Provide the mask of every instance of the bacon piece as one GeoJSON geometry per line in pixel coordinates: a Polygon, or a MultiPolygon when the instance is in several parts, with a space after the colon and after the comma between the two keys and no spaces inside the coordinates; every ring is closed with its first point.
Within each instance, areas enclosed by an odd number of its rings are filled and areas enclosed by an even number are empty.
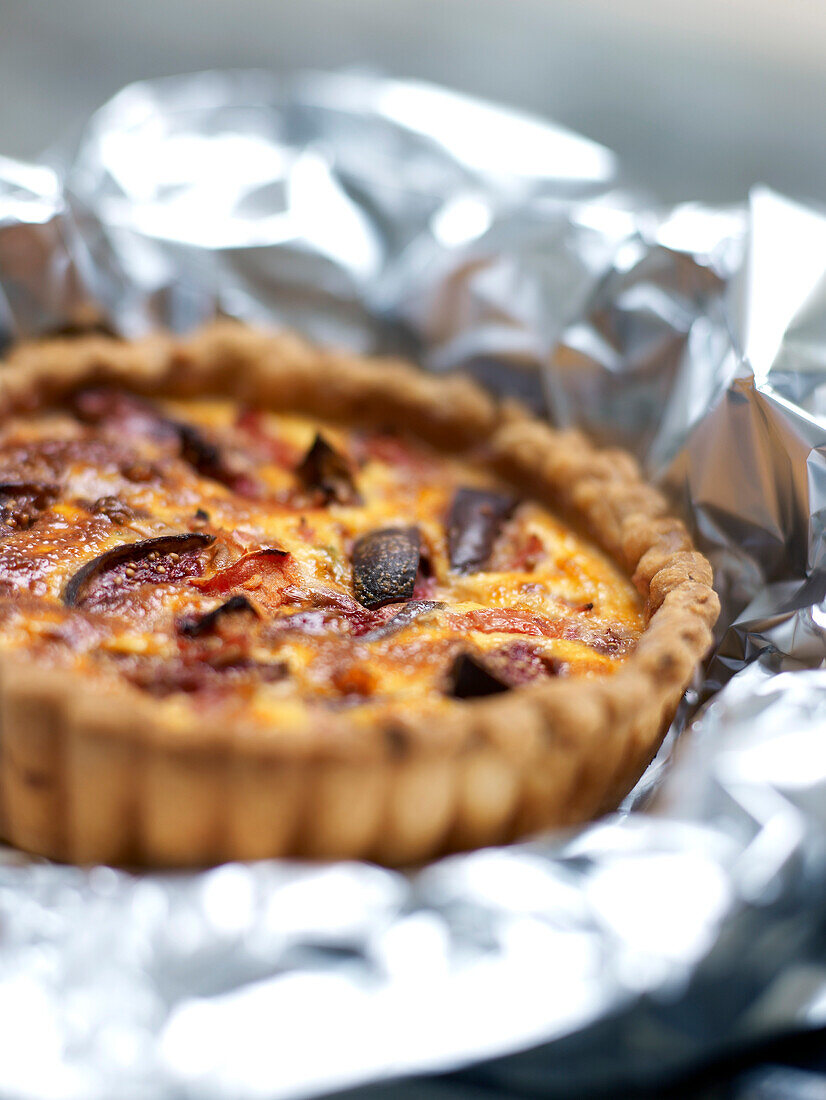
{"type": "Polygon", "coordinates": [[[292,470],[297,466],[301,459],[300,450],[291,442],[271,433],[266,425],[263,414],[259,410],[253,409],[244,409],[236,419],[236,427],[246,433],[258,446],[261,452],[276,465],[292,470]]]}
{"type": "Polygon", "coordinates": [[[291,630],[310,635],[321,635],[328,632],[353,634],[358,636],[385,622],[385,610],[370,611],[359,604],[349,595],[326,589],[310,589],[288,584],[282,591],[284,603],[304,603],[310,605],[306,609],[276,618],[271,625],[275,630],[291,630]]]}
{"type": "Polygon", "coordinates": [[[417,527],[389,528],[372,531],[358,539],[353,550],[353,576],[355,595],[360,604],[371,609],[380,607],[385,604],[410,599],[413,594],[420,558],[420,533],[417,527]]]}
{"type": "Polygon", "coordinates": [[[434,470],[438,464],[436,457],[415,441],[406,439],[387,433],[357,435],[353,437],[353,444],[358,460],[362,462],[371,459],[379,461],[403,471],[408,474],[423,475],[434,470]]]}
{"type": "Polygon", "coordinates": [[[277,634],[282,631],[292,631],[311,636],[322,636],[330,633],[331,619],[329,612],[325,609],[311,609],[280,616],[273,620],[269,627],[270,632],[277,634]]]}
{"type": "Polygon", "coordinates": [[[334,502],[345,505],[352,505],[360,503],[361,499],[355,484],[352,468],[346,457],[336,451],[320,433],[316,433],[314,441],[295,471],[307,490],[320,494],[323,504],[334,502]]]}
{"type": "Polygon", "coordinates": [[[408,602],[386,622],[370,629],[365,634],[354,629],[354,635],[359,636],[361,641],[370,642],[380,640],[395,634],[426,614],[444,608],[445,604],[441,602],[415,599],[408,602]]]}
{"type": "Polygon", "coordinates": [[[120,390],[109,388],[92,388],[79,391],[74,396],[74,408],[76,416],[83,422],[98,425],[108,421],[117,426],[122,434],[141,435],[161,441],[174,441],[177,434],[170,422],[164,418],[155,405],[147,399],[120,390]]]}
{"type": "Polygon", "coordinates": [[[613,625],[567,617],[548,619],[520,610],[489,608],[460,613],[447,614],[450,624],[459,633],[476,630],[485,633],[511,633],[562,639],[581,642],[603,655],[616,656],[628,651],[634,644],[634,636],[620,625],[613,625]]]}
{"type": "Polygon", "coordinates": [[[306,601],[316,608],[326,608],[333,609],[347,616],[363,619],[368,614],[363,606],[358,603],[348,594],[325,588],[295,588],[290,595],[295,602],[306,601]]]}
{"type": "Polygon", "coordinates": [[[88,562],[69,579],[63,591],[62,600],[68,606],[78,606],[85,596],[90,585],[96,578],[120,565],[142,561],[152,554],[163,555],[174,553],[180,554],[204,548],[214,542],[214,536],[203,533],[183,533],[156,537],[114,547],[88,562]]]}
{"type": "Polygon", "coordinates": [[[417,600],[430,600],[435,594],[438,588],[439,584],[438,578],[431,576],[425,576],[421,569],[417,576],[412,597],[417,600]]]}
{"type": "Polygon", "coordinates": [[[122,672],[126,679],[134,685],[154,696],[163,697],[176,693],[219,697],[226,693],[251,692],[261,683],[277,682],[288,674],[288,665],[280,661],[269,663],[257,662],[245,657],[237,657],[230,661],[219,661],[201,657],[183,656],[177,659],[129,659],[123,663],[122,672]]]}
{"type": "Polygon", "coordinates": [[[538,535],[534,532],[528,532],[521,538],[517,538],[514,545],[510,550],[510,554],[506,553],[505,563],[500,567],[505,570],[511,570],[517,572],[532,572],[542,559],[545,552],[544,544],[538,535]]]}
{"type": "Polygon", "coordinates": [[[247,475],[232,468],[218,446],[207,438],[197,426],[165,416],[150,400],[116,390],[94,389],[79,392],[75,397],[75,409],[79,418],[89,423],[98,424],[108,421],[113,422],[124,432],[141,435],[160,441],[178,442],[181,457],[200,474],[225,485],[246,496],[258,496],[258,485],[247,475]]]}
{"type": "Polygon", "coordinates": [[[282,602],[282,594],[285,587],[291,581],[294,563],[292,555],[288,551],[270,547],[247,553],[226,568],[209,577],[203,578],[194,578],[189,582],[207,595],[224,594],[235,588],[244,587],[248,588],[258,587],[258,581],[262,591],[271,598],[275,596],[278,603],[282,602]]]}
{"type": "Polygon", "coordinates": [[[485,653],[485,661],[488,668],[492,670],[504,681],[512,686],[516,686],[549,676],[560,676],[568,674],[568,666],[565,662],[543,651],[540,645],[520,640],[506,645],[496,650],[485,653]]]}
{"type": "Polygon", "coordinates": [[[412,601],[398,610],[392,603],[373,610],[365,608],[348,595],[325,589],[319,590],[289,585],[282,590],[283,603],[305,603],[311,605],[302,610],[277,617],[268,625],[271,630],[280,631],[289,630],[315,636],[326,634],[349,634],[360,640],[370,641],[386,636],[385,628],[392,626],[388,633],[394,633],[419,615],[443,605],[424,601],[412,601]]]}
{"type": "Polygon", "coordinates": [[[460,573],[471,573],[482,569],[487,565],[495,539],[504,521],[512,512],[516,505],[515,499],[508,495],[492,491],[472,488],[460,488],[455,495],[448,515],[447,526],[449,553],[451,568],[460,573]]]}

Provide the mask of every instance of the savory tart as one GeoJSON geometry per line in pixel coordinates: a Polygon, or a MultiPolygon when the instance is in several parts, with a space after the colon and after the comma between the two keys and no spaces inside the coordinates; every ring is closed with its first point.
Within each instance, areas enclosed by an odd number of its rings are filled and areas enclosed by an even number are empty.
{"type": "Polygon", "coordinates": [[[290,335],[269,336],[226,322],[183,342],[163,335],[132,344],[102,337],[37,342],[18,348],[0,374],[0,804],[4,835],[22,848],[60,859],[167,865],[286,855],[372,858],[398,864],[469,846],[503,842],[547,826],[577,823],[617,804],[650,760],[709,640],[718,609],[709,566],[626,453],[596,450],[579,433],[560,433],[459,378],[438,379],[403,364],[321,351],[290,335]]]}

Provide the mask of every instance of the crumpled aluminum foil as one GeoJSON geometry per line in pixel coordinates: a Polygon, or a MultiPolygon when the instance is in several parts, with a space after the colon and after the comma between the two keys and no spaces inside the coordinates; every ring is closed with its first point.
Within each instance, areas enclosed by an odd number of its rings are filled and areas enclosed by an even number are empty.
{"type": "Polygon", "coordinates": [[[573,834],[443,860],[407,876],[360,864],[313,866],[274,862],[174,875],[60,867],[7,852],[0,866],[0,1095],[26,1100],[283,1098],[316,1095],[363,1082],[478,1063],[472,1079],[514,1094],[572,1095],[604,1085],[617,1092],[780,1033],[826,1025],[826,543],[826,216],[761,188],[737,209],[660,209],[625,188],[611,152],[550,124],[430,86],[351,73],[278,79],[263,73],[211,73],[130,86],[93,117],[72,155],[52,167],[0,160],[0,342],[94,321],[129,336],[161,324],[184,330],[218,313],[297,326],[319,339],[362,349],[407,347],[434,371],[463,368],[606,440],[630,447],[680,506],[715,565],[724,608],[717,650],[674,731],[624,811],[573,834]],[[653,795],[652,813],[626,812],[653,795]]]}

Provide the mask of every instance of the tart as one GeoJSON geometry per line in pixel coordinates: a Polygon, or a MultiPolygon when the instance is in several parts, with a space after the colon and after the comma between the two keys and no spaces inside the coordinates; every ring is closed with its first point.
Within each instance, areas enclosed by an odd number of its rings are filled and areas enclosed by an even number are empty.
{"type": "Polygon", "coordinates": [[[460,377],[436,378],[405,364],[320,350],[291,335],[269,335],[224,321],[186,340],[161,335],[132,343],[95,335],[19,346],[0,373],[0,819],[4,837],[25,850],[62,860],[181,866],[272,856],[361,857],[398,865],[584,820],[615,806],[650,761],[709,642],[718,607],[709,565],[625,452],[598,450],[577,432],[558,432],[460,377]]]}

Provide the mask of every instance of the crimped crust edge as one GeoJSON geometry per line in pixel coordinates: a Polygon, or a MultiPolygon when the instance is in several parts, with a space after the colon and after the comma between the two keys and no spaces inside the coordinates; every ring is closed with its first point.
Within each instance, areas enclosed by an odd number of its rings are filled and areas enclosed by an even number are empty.
{"type": "Polygon", "coordinates": [[[29,343],[14,351],[0,378],[0,416],[25,411],[91,380],[108,380],[147,394],[188,395],[216,393],[272,407],[351,421],[400,422],[442,448],[458,449],[489,437],[492,467],[581,527],[631,576],[645,603],[648,626],[636,648],[615,675],[590,681],[555,680],[455,706],[436,732],[412,716],[402,726],[357,737],[344,716],[333,716],[312,742],[258,736],[242,728],[171,730],[150,701],[125,685],[79,696],[75,676],[38,668],[20,652],[0,658],[0,823],[7,838],[24,849],[58,859],[160,865],[207,864],[223,860],[287,856],[370,858],[389,864],[411,863],[448,851],[507,841],[537,830],[581,822],[617,804],[652,758],[698,663],[709,647],[719,608],[709,565],[658,491],[645,483],[633,458],[620,450],[599,450],[577,431],[555,431],[510,403],[498,404],[474,383],[461,377],[437,378],[405,363],[321,350],[292,334],[269,334],[221,321],[184,340],[162,334],[131,343],[97,336],[29,343]]]}

